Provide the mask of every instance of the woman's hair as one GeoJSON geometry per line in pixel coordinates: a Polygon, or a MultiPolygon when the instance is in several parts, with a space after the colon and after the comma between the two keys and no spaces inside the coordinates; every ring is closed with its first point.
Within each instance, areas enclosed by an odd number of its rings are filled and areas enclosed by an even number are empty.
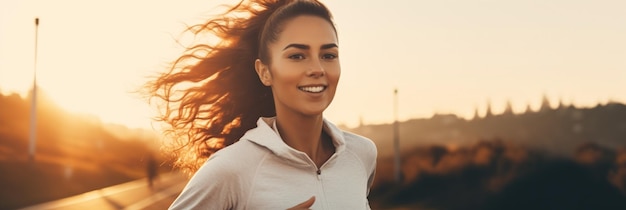
{"type": "Polygon", "coordinates": [[[269,54],[268,45],[276,41],[286,21],[301,15],[313,15],[327,20],[334,27],[331,14],[325,6],[316,0],[243,0],[226,11],[205,23],[191,26],[184,31],[195,36],[207,34],[220,40],[212,44],[205,39],[203,43],[194,43],[187,47],[183,55],[174,61],[169,71],[158,75],[156,79],[146,84],[146,89],[151,103],[153,98],[163,103],[158,108],[162,111],[156,119],[166,123],[165,134],[173,140],[167,149],[171,150],[175,158],[175,165],[188,172],[194,172],[213,153],[239,140],[247,130],[254,128],[259,117],[275,116],[275,108],[271,88],[263,85],[256,72],[254,63],[257,58],[269,66],[271,58],[269,54]]]}

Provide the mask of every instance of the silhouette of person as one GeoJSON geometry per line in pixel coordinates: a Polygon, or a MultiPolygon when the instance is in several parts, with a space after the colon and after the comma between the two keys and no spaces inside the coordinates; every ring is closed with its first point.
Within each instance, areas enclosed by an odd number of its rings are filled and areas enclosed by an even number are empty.
{"type": "Polygon", "coordinates": [[[146,169],[147,175],[148,185],[150,189],[153,189],[153,183],[155,179],[158,175],[158,165],[156,160],[153,154],[149,154],[146,161],[146,169]]]}
{"type": "Polygon", "coordinates": [[[162,74],[148,85],[154,98],[163,99],[166,106],[161,119],[170,126],[169,135],[176,140],[172,150],[177,157],[177,166],[190,171],[194,175],[169,209],[304,209],[313,208],[336,209],[369,209],[368,195],[373,179],[377,152],[374,143],[367,138],[343,131],[323,117],[323,113],[333,100],[340,76],[339,45],[336,29],[330,12],[323,4],[315,0],[244,0],[227,11],[202,24],[191,26],[188,31],[195,34],[209,34],[221,39],[217,44],[199,43],[190,47],[173,65],[170,71],[162,74]]]}

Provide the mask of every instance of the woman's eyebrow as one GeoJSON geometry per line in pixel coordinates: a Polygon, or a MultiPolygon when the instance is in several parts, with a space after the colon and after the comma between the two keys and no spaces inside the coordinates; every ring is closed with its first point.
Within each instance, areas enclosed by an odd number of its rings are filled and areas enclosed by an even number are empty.
{"type": "MultiPolygon", "coordinates": [[[[286,46],[283,50],[283,51],[287,49],[292,47],[295,48],[300,49],[307,50],[311,48],[310,46],[305,44],[300,44],[294,43],[286,46]]],[[[321,49],[325,49],[336,48],[338,47],[338,45],[334,43],[328,43],[330,44],[325,44],[321,46],[321,49]]]]}
{"type": "Polygon", "coordinates": [[[321,49],[327,49],[334,48],[338,48],[338,45],[334,43],[329,43],[331,44],[325,44],[321,46],[321,49]]]}
{"type": "Polygon", "coordinates": [[[290,44],[286,46],[283,50],[283,51],[287,49],[292,47],[294,48],[306,50],[310,49],[310,46],[309,45],[301,44],[290,44]]]}

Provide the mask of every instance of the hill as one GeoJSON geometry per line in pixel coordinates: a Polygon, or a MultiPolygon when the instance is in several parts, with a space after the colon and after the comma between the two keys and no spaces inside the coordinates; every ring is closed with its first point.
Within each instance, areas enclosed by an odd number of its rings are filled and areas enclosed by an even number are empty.
{"type": "MultiPolygon", "coordinates": [[[[575,148],[582,143],[591,142],[611,148],[626,146],[626,105],[619,103],[609,103],[604,105],[600,104],[591,108],[579,108],[572,106],[562,106],[558,108],[520,114],[509,114],[494,115],[468,120],[450,114],[446,115],[437,114],[427,119],[413,119],[399,123],[399,137],[402,150],[406,151],[415,147],[434,144],[456,147],[472,145],[483,139],[501,138],[522,146],[540,150],[547,150],[551,153],[564,156],[570,156],[575,148]]],[[[371,138],[377,145],[381,156],[388,156],[392,155],[393,131],[393,124],[374,124],[372,125],[363,125],[349,130],[371,138]]]]}
{"type": "Polygon", "coordinates": [[[401,152],[401,181],[395,181],[393,171],[393,124],[363,125],[349,130],[374,140],[379,150],[376,178],[369,197],[373,209],[443,209],[447,210],[464,209],[626,209],[626,105],[618,103],[608,103],[590,108],[562,107],[521,114],[510,113],[466,120],[453,115],[435,115],[428,119],[414,119],[398,123],[401,152]]]}
{"type": "Polygon", "coordinates": [[[66,111],[56,105],[43,94],[39,94],[37,112],[36,152],[33,160],[29,156],[30,99],[21,98],[18,94],[0,95],[0,187],[0,209],[11,209],[70,196],[116,184],[125,182],[146,176],[146,166],[148,157],[156,156],[162,164],[161,170],[169,170],[168,165],[155,151],[156,146],[154,137],[145,135],[142,131],[129,129],[119,125],[102,124],[97,117],[74,114],[66,111]],[[125,133],[113,131],[125,131],[125,133]]]}

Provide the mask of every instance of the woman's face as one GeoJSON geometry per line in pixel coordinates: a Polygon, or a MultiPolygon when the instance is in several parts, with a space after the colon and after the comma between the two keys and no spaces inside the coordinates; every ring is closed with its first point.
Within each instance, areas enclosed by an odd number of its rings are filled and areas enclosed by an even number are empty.
{"type": "Polygon", "coordinates": [[[301,15],[285,23],[277,41],[268,46],[271,60],[269,66],[264,65],[258,59],[256,63],[257,71],[262,82],[272,88],[277,114],[286,113],[299,114],[309,116],[320,115],[330,104],[334,97],[340,74],[340,65],[338,55],[338,44],[335,31],[329,22],[319,17],[306,15],[301,15]]]}

